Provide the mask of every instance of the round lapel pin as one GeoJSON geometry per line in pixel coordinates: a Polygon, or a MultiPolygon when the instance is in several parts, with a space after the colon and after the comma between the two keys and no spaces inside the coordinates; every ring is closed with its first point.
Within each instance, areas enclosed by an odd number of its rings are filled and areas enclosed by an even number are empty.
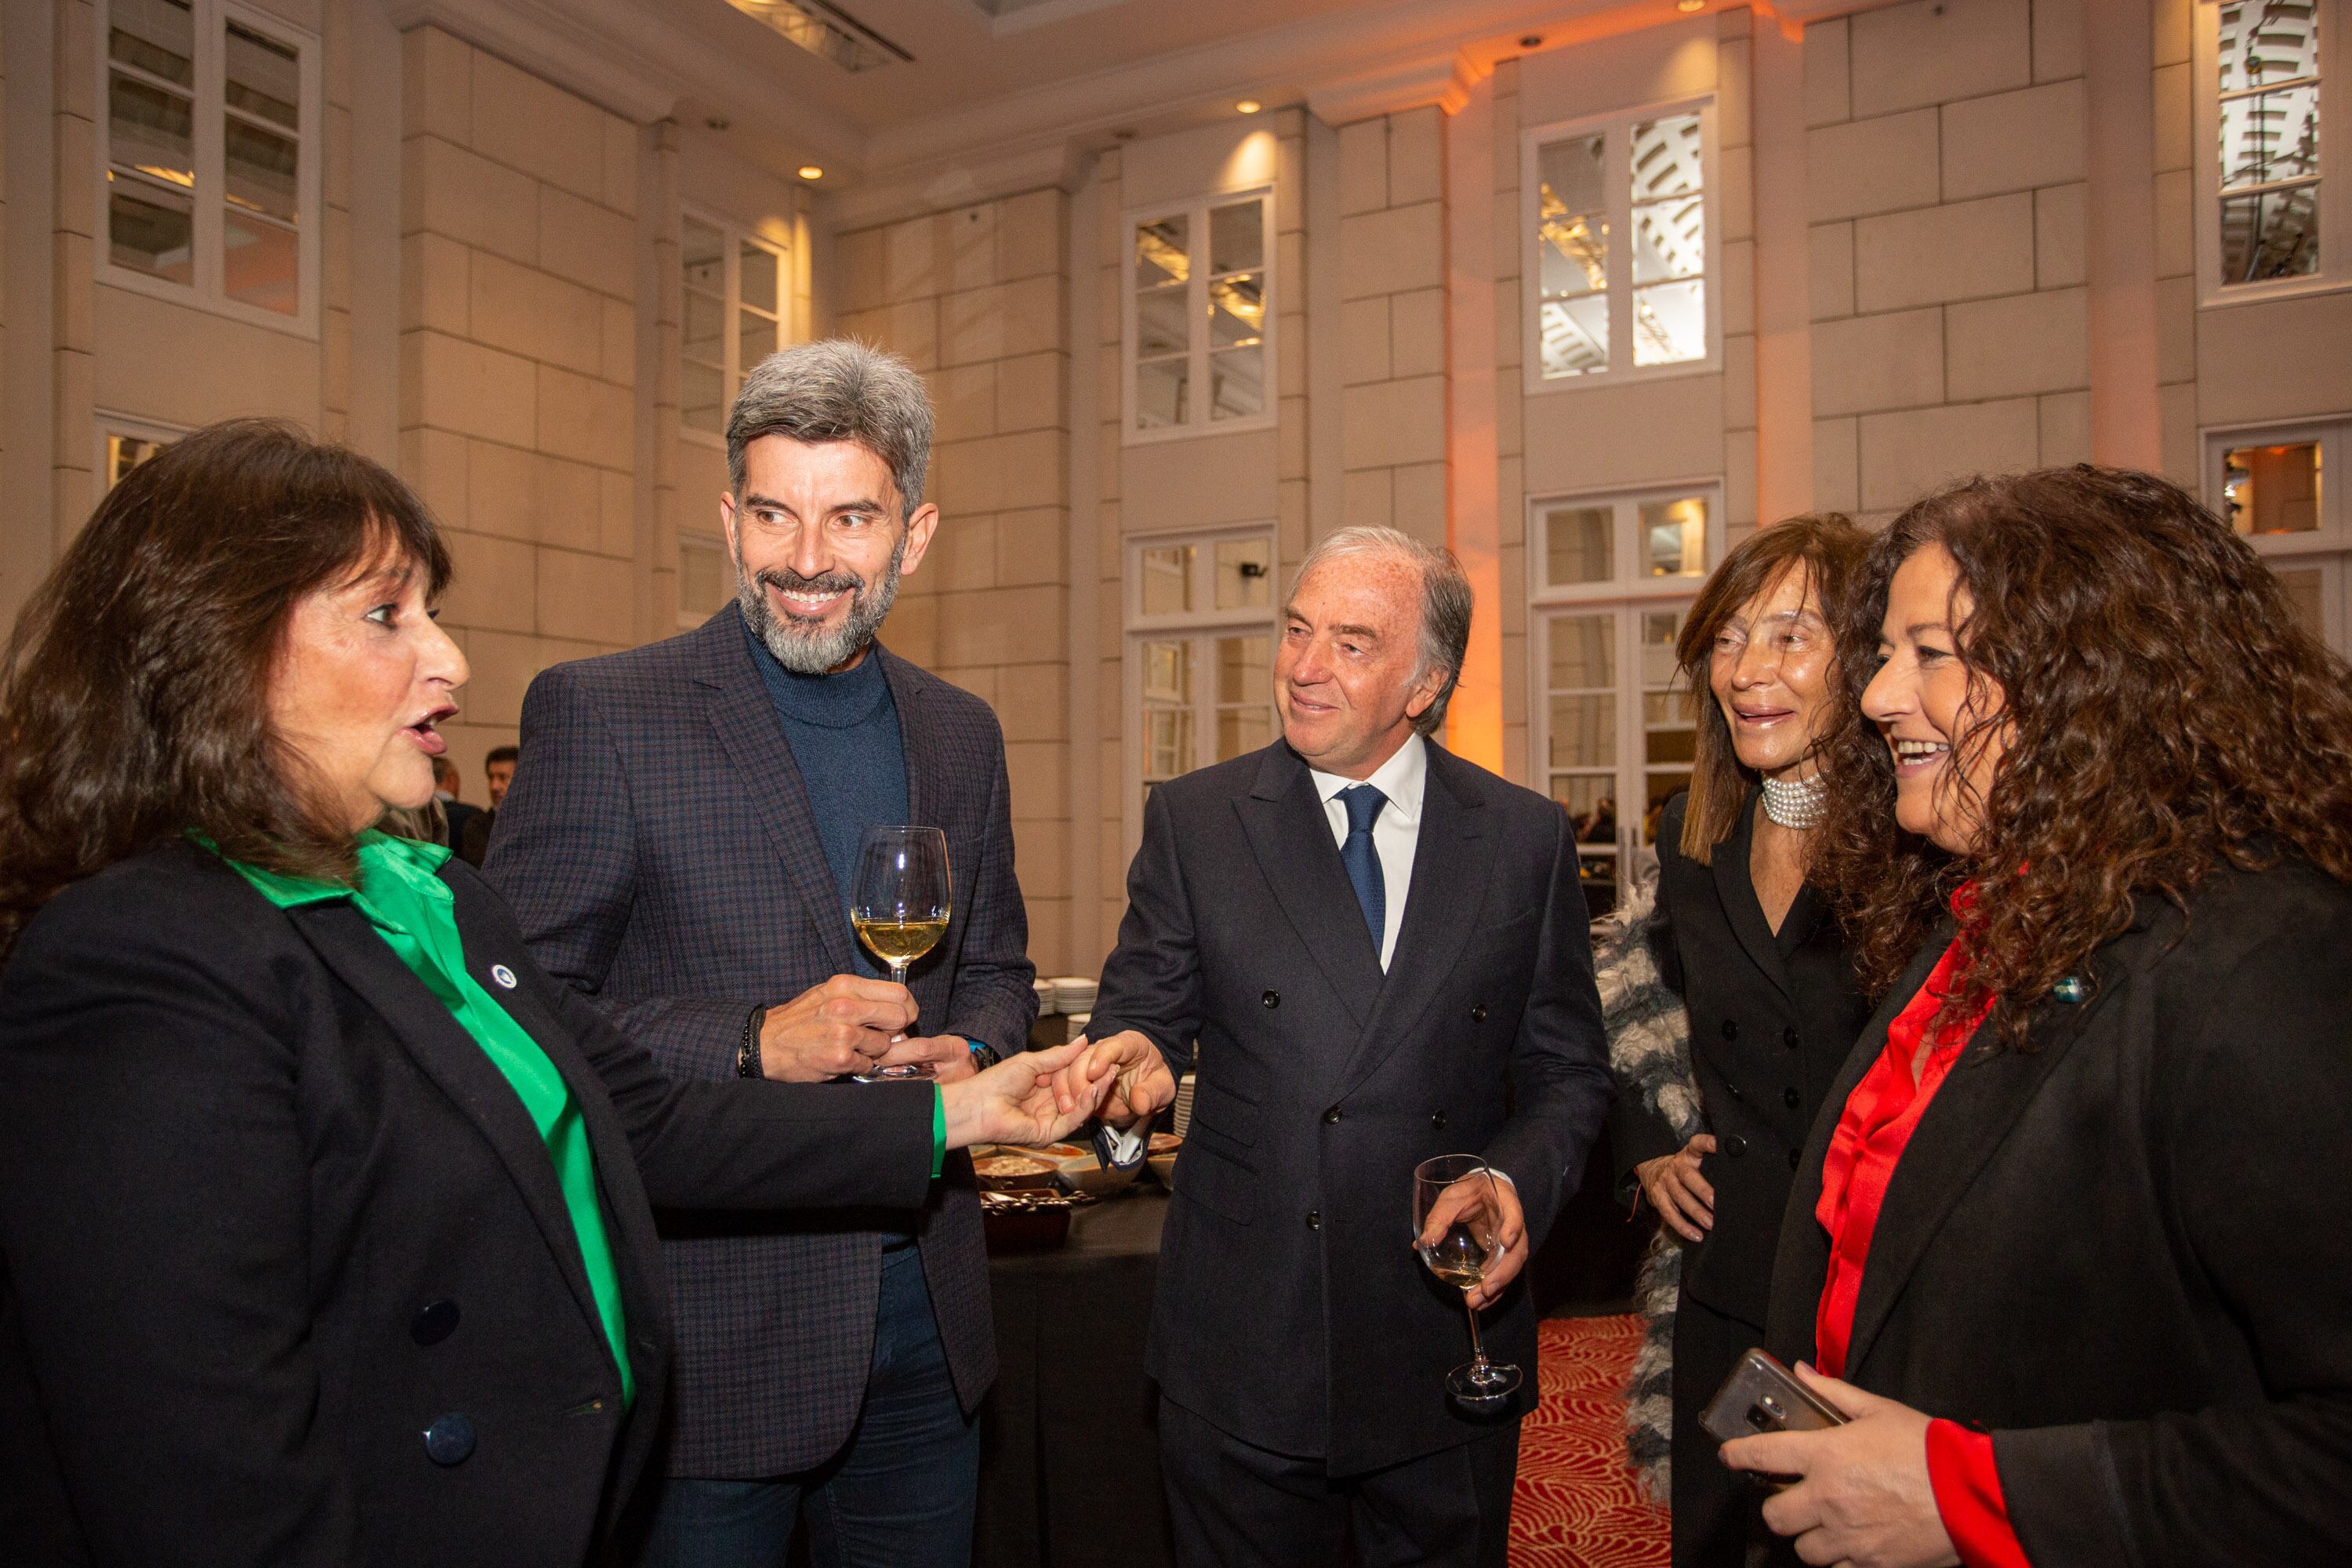
{"type": "Polygon", "coordinates": [[[506,989],[514,989],[518,983],[515,973],[508,967],[502,964],[494,964],[490,971],[491,977],[498,984],[506,989]]]}
{"type": "Polygon", "coordinates": [[[2060,1002],[2069,1004],[2079,1004],[2086,999],[2089,987],[2080,976],[2067,975],[2062,977],[2053,984],[2052,994],[2060,1002]]]}

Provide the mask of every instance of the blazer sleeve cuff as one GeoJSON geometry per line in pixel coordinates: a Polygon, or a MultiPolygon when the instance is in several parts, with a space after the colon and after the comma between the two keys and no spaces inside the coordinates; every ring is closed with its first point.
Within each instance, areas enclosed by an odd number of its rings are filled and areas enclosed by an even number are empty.
{"type": "Polygon", "coordinates": [[[1940,1418],[1930,1423],[1926,1439],[1927,1470],[1939,1516],[1965,1568],[2032,1568],[2010,1521],[1991,1437],[1940,1418]]]}
{"type": "Polygon", "coordinates": [[[2085,1425],[2000,1430],[1990,1438],[2009,1517],[2028,1563],[2082,1568],[2136,1568],[2136,1559],[2124,1539],[2116,1509],[2113,1456],[2097,1425],[2085,1425]]]}

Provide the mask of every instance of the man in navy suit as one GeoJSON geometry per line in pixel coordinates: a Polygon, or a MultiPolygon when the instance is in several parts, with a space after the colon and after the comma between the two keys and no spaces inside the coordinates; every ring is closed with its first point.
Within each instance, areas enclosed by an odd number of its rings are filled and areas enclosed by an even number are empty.
{"type": "MultiPolygon", "coordinates": [[[[649,647],[553,668],[533,682],[522,712],[522,765],[499,813],[485,873],[511,901],[543,966],[599,1003],[677,1076],[723,1078],[781,1049],[806,1081],[913,1064],[950,1079],[1023,1047],[1035,1011],[1023,903],[1014,875],[1003,739],[987,704],[889,654],[876,639],[901,577],[918,570],[940,517],[922,499],[932,419],[921,380],[903,361],[852,342],[827,341],[772,354],[748,376],[728,424],[730,487],[719,510],[740,583],[737,600],[698,630],[649,647]],[[948,841],[954,918],[903,988],[857,946],[846,910],[865,829],[902,823],[942,827],[948,841]]],[[[678,1325],[675,1423],[643,1564],[779,1564],[803,1513],[817,1563],[965,1564],[977,1486],[977,1405],[995,1373],[984,1251],[969,1159],[956,1154],[927,1208],[835,1216],[665,1215],[664,1257],[678,1325]]]]}
{"type": "Polygon", "coordinates": [[[1265,750],[1172,780],[1151,792],[1117,949],[1105,966],[1089,1030],[1121,1076],[1107,1121],[1124,1121],[1172,1098],[1171,1072],[1197,1065],[1198,1088],[1162,1244],[1148,1363],[1161,1390],[1160,1440],[1180,1563],[1187,1568],[1276,1568],[1341,1561],[1348,1542],[1365,1564],[1504,1564],[1520,1418],[1535,1391],[1535,1312],[1517,1277],[1575,1186],[1612,1095],[1572,829],[1559,805],[1452,755],[1433,742],[1466,648],[1473,595],[1452,555],[1383,528],[1334,533],[1307,556],[1288,601],[1273,679],[1284,738],[1265,750]],[[1440,1153],[1475,1153],[1498,1175],[1501,1252],[1469,1297],[1486,1313],[1488,1351],[1527,1374],[1509,1409],[1478,1415],[1448,1402],[1446,1373],[1469,1356],[1462,1293],[1427,1275],[1411,1247],[1414,1166],[1440,1153]]]}

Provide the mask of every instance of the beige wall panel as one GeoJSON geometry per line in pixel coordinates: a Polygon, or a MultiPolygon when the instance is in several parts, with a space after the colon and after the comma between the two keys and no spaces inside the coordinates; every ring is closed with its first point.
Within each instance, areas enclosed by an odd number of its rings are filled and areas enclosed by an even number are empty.
{"type": "Polygon", "coordinates": [[[1392,359],[1391,374],[1399,378],[1444,374],[1445,370],[1446,331],[1445,326],[1446,296],[1443,289],[1429,289],[1392,296],[1390,300],[1391,338],[1392,359]]]}
{"type": "Polygon", "coordinates": [[[944,446],[991,435],[997,431],[996,405],[998,365],[992,362],[934,371],[925,377],[935,415],[935,441],[944,446]]]}
{"type": "MultiPolygon", "coordinates": [[[[189,427],[236,416],[276,416],[316,428],[320,417],[321,347],[315,342],[100,283],[90,289],[91,404],[98,408],[189,427]]],[[[66,451],[78,457],[90,450],[93,432],[70,432],[66,451]]]]}
{"type": "Polygon", "coordinates": [[[1342,394],[1341,466],[1350,469],[1444,460],[1446,431],[1445,380],[1441,374],[1345,388],[1342,394]]]}
{"type": "MultiPolygon", "coordinates": [[[[2033,0],[2032,37],[2034,80],[2046,82],[2081,75],[2084,69],[2083,0],[2033,0]]],[[[2165,0],[2157,0],[2160,9],[2165,0]]]]}
{"type": "Polygon", "coordinates": [[[582,640],[626,640],[623,635],[633,619],[634,579],[629,563],[564,550],[543,549],[538,552],[539,626],[544,636],[582,640]]]}
{"type": "Polygon", "coordinates": [[[537,263],[544,268],[618,300],[634,300],[635,290],[635,230],[633,219],[543,184],[539,187],[541,247],[537,263]]]}
{"type": "Polygon", "coordinates": [[[1859,421],[1853,417],[1816,419],[1813,430],[1814,506],[1821,510],[1852,513],[1859,509],[1858,436],[1859,421]]]}
{"type": "Polygon", "coordinates": [[[486,252],[472,252],[468,262],[470,335],[489,346],[554,363],[586,375],[597,375],[604,363],[604,305],[610,302],[593,292],[535,268],[523,267],[486,252]]]}
{"type": "Polygon", "coordinates": [[[434,233],[420,231],[406,236],[402,242],[401,282],[403,292],[402,321],[406,326],[429,328],[460,336],[470,335],[470,258],[475,254],[459,242],[434,233]]]}
{"type": "MultiPolygon", "coordinates": [[[[1391,373],[1390,341],[1390,297],[1374,295],[1363,299],[1348,300],[1342,303],[1339,325],[1342,384],[1349,386],[1386,380],[1391,373]]],[[[1286,361],[1307,357],[1300,354],[1282,356],[1286,361]]]]}
{"type": "Polygon", "coordinates": [[[426,229],[522,263],[538,264],[540,214],[537,183],[524,174],[434,136],[415,134],[404,142],[403,190],[404,232],[426,229]]]}
{"type": "Polygon", "coordinates": [[[1807,26],[1803,38],[1802,89],[1804,123],[1810,128],[1844,121],[1852,116],[1850,87],[1851,63],[1850,28],[1847,17],[1807,26]]]}
{"type": "Polygon", "coordinates": [[[2194,232],[2195,204],[2190,172],[2182,169],[2158,175],[2156,183],[2155,216],[2157,272],[2159,277],[2193,273],[2195,269],[2194,232]]]}
{"type": "Polygon", "coordinates": [[[470,47],[448,33],[428,26],[415,29],[402,36],[403,135],[431,135],[460,146],[471,143],[471,104],[470,47]]]}
{"type": "Polygon", "coordinates": [[[1066,200],[1061,191],[1048,187],[1011,197],[1000,204],[997,226],[997,264],[999,279],[1008,281],[1061,270],[1066,251],[1066,200]]]}
{"type": "MultiPolygon", "coordinates": [[[[791,248],[794,238],[794,215],[799,194],[796,184],[739,159],[712,138],[692,130],[682,136],[682,153],[677,161],[679,203],[733,221],[771,242],[791,248]]],[[[848,309],[845,294],[856,292],[847,252],[837,248],[835,265],[835,288],[848,309]]]]}
{"type": "Polygon", "coordinates": [[[2076,79],[1947,105],[1942,109],[1944,200],[1948,201],[2080,181],[2084,175],[2086,149],[2085,94],[2082,79],[2076,79]]]}
{"type": "Polygon", "coordinates": [[[2082,285],[2087,279],[2086,185],[2074,184],[2035,191],[2035,270],[2037,286],[2044,289],[2082,285]]]}
{"type": "Polygon", "coordinates": [[[590,201],[602,202],[604,193],[604,113],[592,104],[478,49],[472,56],[472,145],[479,151],[590,201]]]}
{"type": "Polygon", "coordinates": [[[2034,276],[2032,197],[2029,193],[2017,194],[1857,220],[1855,235],[1856,303],[1861,310],[1873,311],[2031,290],[2034,276]]]}
{"type": "Polygon", "coordinates": [[[1394,525],[1393,484],[1391,469],[1384,468],[1344,472],[1341,480],[1340,526],[1389,527],[1394,525]]]}
{"type": "Polygon", "coordinates": [[[1065,508],[1050,507],[1007,510],[996,518],[998,555],[994,579],[1002,585],[1015,586],[1064,582],[1067,571],[1069,517],[1065,508]]]}
{"type": "Polygon", "coordinates": [[[634,447],[634,405],[626,389],[543,363],[537,367],[537,446],[543,451],[585,463],[626,465],[634,447]]]}
{"type": "Polygon", "coordinates": [[[1521,58],[1517,119],[1527,129],[1715,91],[1717,86],[1718,54],[1717,24],[1713,16],[1703,16],[1521,58]]]}
{"type": "Polygon", "coordinates": [[[1979,473],[2022,470],[2037,465],[2039,450],[2038,410],[2035,399],[2030,398],[1865,416],[1858,421],[1862,509],[1867,512],[1892,511],[1906,506],[1944,483],[1979,473]]]}
{"type": "Polygon", "coordinates": [[[472,629],[528,634],[538,630],[536,552],[530,543],[452,530],[446,536],[452,557],[453,576],[442,605],[442,615],[453,624],[472,629]]]}
{"type": "Polygon", "coordinates": [[[1441,205],[1432,202],[1410,207],[1388,209],[1342,219],[1340,236],[1340,293],[1343,300],[1443,286],[1444,280],[1444,221],[1441,205]]]}
{"type": "Polygon", "coordinates": [[[2196,317],[2197,416],[2208,426],[2294,418],[2352,410],[2352,295],[2336,293],[2198,311],[2196,317]]]}
{"type": "Polygon", "coordinates": [[[1272,430],[1124,447],[1121,503],[1125,530],[1131,534],[1264,521],[1276,516],[1277,437],[1272,430]]]}
{"type": "Polygon", "coordinates": [[[2158,283],[2156,308],[2158,344],[2157,378],[2159,384],[2195,380],[2197,372],[2196,356],[2197,310],[2195,279],[2185,275],[2161,279],[2158,283]]]}
{"type": "Polygon", "coordinates": [[[2045,395],[2039,399],[2040,463],[2044,467],[2057,467],[2092,461],[2091,395],[2087,390],[2045,395]]]}
{"type": "Polygon", "coordinates": [[[1120,204],[1130,210],[1223,192],[1245,190],[1273,184],[1278,166],[1277,139],[1272,128],[1262,124],[1224,122],[1192,131],[1129,143],[1122,151],[1120,204]]]}
{"type": "Polygon", "coordinates": [[[1852,315],[1854,310],[1853,247],[1852,222],[1816,225],[1810,229],[1809,278],[1811,318],[1817,321],[1852,315]]]}
{"type": "Polygon", "coordinates": [[[1849,121],[1810,131],[1806,137],[1807,195],[1811,219],[1818,222],[1921,206],[1939,200],[1939,129],[1937,110],[1931,108],[1862,121],[1849,121]]]}
{"type": "Polygon", "coordinates": [[[1440,199],[1443,194],[1444,115],[1434,105],[1389,115],[1388,180],[1387,205],[1402,206],[1440,199]]]}
{"type": "Polygon", "coordinates": [[[1949,396],[1958,402],[2086,388],[2090,384],[2087,291],[2076,289],[2029,294],[1952,306],[1947,310],[1949,396]]]}
{"type": "Polygon", "coordinates": [[[1853,112],[1863,117],[2027,86],[2032,79],[2029,0],[1914,0],[1909,4],[1862,14],[1851,18],[1853,112]]]}
{"type": "MultiPolygon", "coordinates": [[[[1528,493],[1582,490],[1678,479],[1713,478],[1722,471],[1723,394],[1720,375],[1699,374],[1537,395],[1526,400],[1524,482],[1528,493]]],[[[1507,511],[1513,489],[1502,489],[1507,511]]]]}

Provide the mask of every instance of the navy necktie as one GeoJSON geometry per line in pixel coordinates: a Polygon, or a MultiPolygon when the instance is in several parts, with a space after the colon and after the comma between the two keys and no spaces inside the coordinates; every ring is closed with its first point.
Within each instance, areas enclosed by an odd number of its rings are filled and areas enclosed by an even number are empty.
{"type": "Polygon", "coordinates": [[[1341,791],[1338,797],[1347,810],[1349,830],[1340,850],[1341,858],[1359,901],[1377,954],[1382,947],[1385,923],[1385,897],[1383,871],[1372,837],[1372,825],[1388,800],[1381,791],[1368,784],[1356,784],[1341,791]]]}

